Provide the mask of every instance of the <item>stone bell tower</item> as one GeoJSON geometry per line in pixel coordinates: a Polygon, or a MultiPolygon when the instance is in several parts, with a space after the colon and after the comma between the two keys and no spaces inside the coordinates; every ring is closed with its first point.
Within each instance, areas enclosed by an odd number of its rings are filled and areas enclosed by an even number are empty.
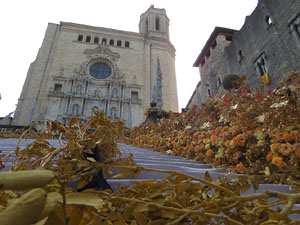
{"type": "Polygon", "coordinates": [[[139,31],[140,34],[141,32],[144,36],[152,38],[153,37],[160,38],[169,39],[169,18],[167,17],[165,9],[162,9],[154,8],[154,5],[150,5],[152,6],[144,13],[140,16],[139,31]]]}

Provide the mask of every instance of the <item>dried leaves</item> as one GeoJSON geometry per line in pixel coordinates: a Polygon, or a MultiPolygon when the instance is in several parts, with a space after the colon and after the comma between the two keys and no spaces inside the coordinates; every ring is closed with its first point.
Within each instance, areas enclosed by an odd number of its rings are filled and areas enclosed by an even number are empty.
{"type": "MultiPolygon", "coordinates": [[[[112,124],[102,112],[96,112],[86,124],[80,124],[77,118],[71,119],[67,127],[56,121],[48,121],[46,130],[38,136],[37,140],[23,149],[16,147],[16,157],[8,180],[5,173],[0,174],[3,178],[0,193],[0,224],[71,225],[126,224],[130,225],[141,224],[187,224],[299,224],[298,221],[290,219],[289,215],[300,212],[293,208],[300,200],[299,194],[287,194],[269,191],[261,194],[241,195],[251,188],[258,189],[258,180],[245,177],[234,179],[223,177],[213,183],[208,173],[204,180],[174,171],[166,171],[137,167],[132,155],[127,159],[115,158],[119,153],[116,143],[117,138],[123,133],[123,125],[118,122],[112,124]],[[79,178],[79,185],[83,187],[100,168],[109,174],[111,169],[120,170],[116,178],[138,177],[141,171],[163,172],[167,176],[161,180],[149,180],[138,182],[133,182],[133,186],[119,188],[118,192],[89,190],[78,193],[75,188],[66,187],[71,182],[79,178]],[[93,158],[82,156],[91,154],[96,146],[100,151],[101,164],[93,158]],[[53,148],[46,139],[54,136],[59,137],[61,147],[53,148]]],[[[169,114],[169,119],[163,118],[159,124],[146,123],[134,130],[132,134],[137,144],[144,145],[164,151],[169,150],[175,153],[184,153],[191,157],[200,157],[200,152],[208,160],[217,159],[221,162],[231,159],[249,163],[251,169],[262,165],[260,161],[270,150],[271,139],[277,138],[281,145],[289,146],[298,142],[298,129],[286,127],[288,134],[282,139],[278,139],[279,133],[272,133],[267,130],[264,123],[270,119],[267,111],[255,105],[255,100],[248,103],[250,108],[263,110],[255,112],[238,111],[248,102],[241,104],[227,98],[227,103],[237,107],[227,114],[213,100],[199,110],[195,108],[184,114],[169,114]],[[239,129],[238,117],[256,118],[263,113],[265,116],[264,120],[247,124],[266,128],[257,130],[239,129]],[[204,123],[208,124],[203,131],[198,130],[204,123]],[[233,115],[232,124],[227,123],[233,115]],[[219,122],[222,115],[224,122],[219,122]]],[[[272,147],[271,160],[284,154],[280,148],[272,147]]],[[[297,121],[297,114],[280,122],[282,129],[289,121],[297,121]]],[[[272,176],[273,167],[261,168],[263,173],[272,176]]],[[[279,107],[275,110],[280,110],[285,107],[279,107]]],[[[299,162],[295,158],[293,163],[299,162]]]]}
{"type": "Polygon", "coordinates": [[[163,117],[158,124],[146,122],[130,131],[131,137],[126,139],[128,143],[173,155],[178,155],[203,162],[212,164],[217,167],[226,167],[228,172],[235,172],[259,175],[263,173],[265,167],[270,167],[271,174],[268,178],[268,182],[283,183],[292,183],[289,181],[299,179],[299,175],[294,172],[286,173],[293,167],[299,169],[300,149],[300,103],[299,99],[300,87],[300,77],[298,73],[290,72],[288,79],[281,81],[281,86],[275,91],[265,91],[263,87],[251,93],[249,86],[242,84],[244,77],[239,81],[239,90],[232,90],[226,94],[216,96],[211,98],[204,104],[199,107],[195,106],[188,111],[179,114],[169,113],[169,119],[163,117]]]}

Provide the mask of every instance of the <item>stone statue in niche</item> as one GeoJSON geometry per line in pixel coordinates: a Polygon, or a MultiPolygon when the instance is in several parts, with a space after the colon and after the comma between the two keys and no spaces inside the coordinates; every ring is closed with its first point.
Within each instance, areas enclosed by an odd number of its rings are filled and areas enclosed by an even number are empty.
{"type": "Polygon", "coordinates": [[[103,89],[102,91],[101,88],[99,88],[98,93],[98,94],[100,97],[104,95],[103,89]]]}
{"type": "Polygon", "coordinates": [[[100,110],[104,111],[105,107],[105,103],[103,101],[100,106],[100,110]]]}
{"type": "Polygon", "coordinates": [[[115,107],[112,107],[111,110],[111,116],[112,118],[116,118],[117,116],[117,111],[115,107]]]}
{"type": "Polygon", "coordinates": [[[137,84],[137,78],[135,74],[132,79],[132,83],[135,84],[137,84]]]}
{"type": "Polygon", "coordinates": [[[79,105],[78,104],[74,104],[72,108],[72,115],[78,115],[79,113],[79,105]]]}
{"type": "Polygon", "coordinates": [[[98,94],[98,90],[96,88],[94,91],[94,97],[97,97],[98,94]]]}
{"type": "Polygon", "coordinates": [[[118,96],[118,92],[117,88],[114,88],[113,90],[112,97],[117,97],[118,96]]]}
{"type": "Polygon", "coordinates": [[[76,94],[81,94],[82,88],[82,86],[81,85],[77,85],[76,90],[76,94]]]}

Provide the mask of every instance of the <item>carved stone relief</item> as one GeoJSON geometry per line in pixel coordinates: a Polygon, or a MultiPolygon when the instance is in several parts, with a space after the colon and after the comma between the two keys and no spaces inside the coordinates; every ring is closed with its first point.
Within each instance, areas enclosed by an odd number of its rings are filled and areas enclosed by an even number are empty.
{"type": "Polygon", "coordinates": [[[108,48],[106,47],[98,46],[97,48],[93,49],[87,49],[83,52],[86,54],[91,55],[105,55],[109,57],[110,58],[115,61],[116,59],[120,58],[120,57],[119,53],[113,52],[108,48]]]}

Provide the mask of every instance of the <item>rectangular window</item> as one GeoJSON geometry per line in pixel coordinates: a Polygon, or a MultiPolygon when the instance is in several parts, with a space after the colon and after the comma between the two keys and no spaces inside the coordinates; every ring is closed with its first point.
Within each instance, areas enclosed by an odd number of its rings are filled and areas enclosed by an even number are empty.
{"type": "Polygon", "coordinates": [[[114,41],[115,40],[111,39],[110,38],[109,45],[114,45],[114,41]]]}
{"type": "Polygon", "coordinates": [[[54,87],[54,91],[57,92],[61,92],[62,88],[62,84],[55,84],[54,87]]]}
{"type": "Polygon", "coordinates": [[[138,92],[136,91],[131,91],[131,99],[134,100],[138,100],[138,92]]]}
{"type": "Polygon", "coordinates": [[[102,39],[102,44],[105,45],[106,45],[107,39],[105,38],[102,39]]]}
{"type": "Polygon", "coordinates": [[[233,37],[229,35],[226,35],[225,38],[227,41],[232,41],[233,37]]]}
{"type": "Polygon", "coordinates": [[[94,43],[98,44],[99,42],[99,38],[98,37],[94,37],[94,43]]]}
{"type": "Polygon", "coordinates": [[[255,65],[256,70],[259,76],[263,76],[266,72],[268,72],[266,64],[267,62],[266,58],[265,53],[262,53],[255,61],[254,63],[255,65]]]}
{"type": "Polygon", "coordinates": [[[86,38],[86,42],[90,42],[91,40],[91,36],[87,36],[86,38]]]}
{"type": "Polygon", "coordinates": [[[295,34],[294,35],[300,39],[300,14],[297,15],[297,16],[293,18],[289,24],[291,32],[295,34]]]}
{"type": "Polygon", "coordinates": [[[83,39],[83,35],[79,35],[78,37],[78,41],[82,41],[83,39]]]}
{"type": "Polygon", "coordinates": [[[125,41],[125,47],[129,48],[129,41],[125,41]]]}
{"type": "Polygon", "coordinates": [[[122,41],[120,40],[117,41],[117,46],[121,46],[122,45],[122,41]]]}

